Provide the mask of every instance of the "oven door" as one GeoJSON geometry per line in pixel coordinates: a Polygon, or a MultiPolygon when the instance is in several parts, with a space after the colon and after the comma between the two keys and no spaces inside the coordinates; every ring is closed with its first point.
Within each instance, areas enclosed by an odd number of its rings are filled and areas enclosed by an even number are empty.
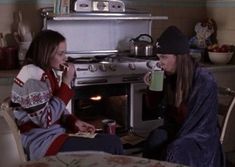
{"type": "Polygon", "coordinates": [[[117,128],[116,130],[117,134],[123,133],[128,131],[129,127],[130,109],[129,101],[130,101],[129,97],[130,91],[130,84],[123,83],[121,84],[109,84],[97,85],[79,86],[74,88],[75,92],[75,96],[72,101],[72,110],[75,115],[80,119],[90,123],[94,125],[98,129],[102,128],[102,119],[114,119],[117,123],[117,128]]]}
{"type": "MultiPolygon", "coordinates": [[[[156,108],[158,107],[150,106],[149,105],[149,101],[147,101],[146,94],[147,87],[146,84],[142,83],[135,83],[131,84],[131,95],[130,93],[131,98],[130,105],[131,105],[130,118],[130,127],[133,128],[133,131],[138,134],[143,136],[147,136],[151,130],[152,130],[158,127],[163,124],[162,114],[163,113],[156,108]]],[[[157,105],[157,101],[155,104],[157,105]]]]}

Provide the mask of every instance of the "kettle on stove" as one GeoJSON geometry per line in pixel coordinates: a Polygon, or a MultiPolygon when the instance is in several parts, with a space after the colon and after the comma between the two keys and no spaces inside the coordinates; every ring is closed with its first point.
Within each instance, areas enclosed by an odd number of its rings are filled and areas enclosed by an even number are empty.
{"type": "Polygon", "coordinates": [[[148,34],[140,34],[139,36],[130,40],[130,51],[131,55],[136,56],[152,56],[153,54],[153,38],[148,34]]]}

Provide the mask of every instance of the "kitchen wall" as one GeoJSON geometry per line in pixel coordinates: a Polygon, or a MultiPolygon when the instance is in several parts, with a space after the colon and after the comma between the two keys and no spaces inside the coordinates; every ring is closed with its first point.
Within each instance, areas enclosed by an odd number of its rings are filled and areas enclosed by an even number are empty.
{"type": "Polygon", "coordinates": [[[146,11],[148,11],[154,15],[164,15],[169,17],[168,20],[158,21],[154,21],[153,23],[153,27],[152,34],[155,38],[158,37],[163,30],[170,25],[176,25],[190,37],[190,36],[194,35],[194,33],[193,29],[195,24],[199,21],[206,17],[206,2],[203,0],[157,0],[159,1],[153,0],[148,0],[144,1],[138,0],[136,1],[132,0],[128,0],[130,1],[125,1],[128,7],[134,8],[146,11]]]}
{"type": "MultiPolygon", "coordinates": [[[[196,22],[206,17],[206,3],[202,0],[144,0],[146,1],[140,0],[124,0],[127,8],[133,8],[151,12],[154,15],[162,15],[170,17],[168,20],[160,21],[153,21],[153,28],[152,33],[154,37],[157,37],[167,26],[172,25],[176,25],[180,27],[184,32],[190,36],[193,34],[193,28],[196,22]]],[[[0,0],[0,32],[3,32],[5,35],[15,30],[16,19],[15,17],[18,10],[21,10],[23,15],[23,22],[27,25],[29,25],[32,31],[35,32],[39,31],[42,26],[42,18],[41,20],[39,9],[43,7],[49,6],[53,6],[53,0],[29,0],[31,1],[23,0],[0,0]]]]}
{"type": "Polygon", "coordinates": [[[42,26],[42,18],[41,20],[39,9],[43,7],[49,6],[53,6],[52,2],[42,1],[38,2],[37,0],[33,0],[29,1],[25,0],[0,0],[0,32],[2,32],[7,39],[10,40],[10,44],[12,42],[10,37],[9,34],[16,31],[17,25],[16,27],[17,19],[17,12],[21,10],[23,18],[23,23],[28,26],[29,26],[31,31],[35,32],[39,31],[42,26]]]}
{"type": "MultiPolygon", "coordinates": [[[[222,44],[231,44],[235,45],[235,21],[234,23],[235,15],[235,0],[207,0],[207,10],[206,12],[208,17],[212,18],[216,21],[218,29],[217,32],[217,38],[219,43],[222,44]]],[[[235,57],[234,55],[231,62],[234,64],[235,62],[235,57]]]]}
{"type": "MultiPolygon", "coordinates": [[[[124,0],[127,9],[136,9],[150,12],[153,15],[159,15],[168,16],[169,20],[155,21],[153,23],[152,35],[156,39],[162,31],[169,25],[176,25],[180,28],[190,37],[194,35],[194,25],[199,21],[207,17],[212,18],[216,21],[218,29],[217,36],[219,43],[235,44],[235,25],[234,19],[235,15],[235,0],[170,0],[124,0]]],[[[0,0],[0,31],[6,36],[10,33],[16,30],[16,15],[19,10],[21,10],[23,15],[23,20],[24,24],[28,25],[33,33],[37,32],[41,29],[42,25],[42,20],[39,9],[44,7],[53,6],[53,0],[0,0]]],[[[232,63],[235,63],[235,56],[233,56],[232,63]]],[[[9,37],[10,44],[12,42],[9,37]]]]}
{"type": "MultiPolygon", "coordinates": [[[[208,17],[212,18],[217,22],[218,28],[218,38],[220,42],[225,43],[235,43],[235,39],[231,37],[235,36],[235,23],[233,22],[235,10],[234,11],[235,4],[235,0],[172,0],[123,0],[128,8],[133,8],[151,12],[154,15],[164,15],[170,18],[166,21],[155,21],[153,25],[153,36],[158,36],[162,31],[166,27],[173,24],[179,26],[184,32],[190,36],[193,35],[193,28],[196,22],[204,18],[208,17]]],[[[14,30],[15,18],[15,13],[20,9],[23,13],[23,19],[24,23],[29,25],[33,32],[37,32],[41,27],[42,23],[39,11],[40,8],[48,6],[53,6],[53,0],[0,0],[0,32],[3,32],[5,34],[9,33],[14,30]]]]}
{"type": "MultiPolygon", "coordinates": [[[[170,18],[166,21],[155,22],[153,25],[153,30],[152,32],[153,36],[158,36],[160,32],[165,29],[169,25],[174,24],[181,28],[188,36],[193,36],[193,30],[195,23],[205,18],[210,18],[214,19],[217,25],[217,39],[220,44],[231,44],[235,45],[235,21],[234,23],[235,15],[235,0],[206,0],[208,1],[202,0],[203,1],[197,0],[168,0],[156,1],[152,0],[145,1],[141,3],[140,0],[136,3],[129,0],[127,4],[136,8],[137,8],[149,11],[154,15],[166,15],[170,18]]],[[[235,55],[230,63],[235,63],[235,55]]]]}

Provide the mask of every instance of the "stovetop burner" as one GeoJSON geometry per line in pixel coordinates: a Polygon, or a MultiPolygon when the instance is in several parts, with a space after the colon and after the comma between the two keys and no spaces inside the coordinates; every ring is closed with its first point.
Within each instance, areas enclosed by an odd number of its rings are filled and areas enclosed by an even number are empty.
{"type": "Polygon", "coordinates": [[[101,55],[99,54],[95,55],[91,55],[87,54],[86,56],[86,54],[81,56],[82,55],[71,54],[73,55],[68,55],[68,59],[67,61],[75,64],[79,64],[94,63],[98,63],[102,61],[113,61],[111,60],[116,59],[117,55],[117,54],[112,53],[114,54],[107,54],[101,55]]]}
{"type": "Polygon", "coordinates": [[[157,56],[132,56],[127,52],[124,53],[114,53],[101,55],[101,54],[97,55],[91,54],[93,55],[85,54],[80,55],[76,54],[67,54],[68,58],[68,61],[74,63],[76,71],[76,78],[74,81],[74,86],[101,84],[125,83],[139,82],[143,82],[143,77],[145,73],[157,67],[157,56]]]}
{"type": "Polygon", "coordinates": [[[80,64],[93,63],[97,63],[100,61],[94,57],[82,57],[78,58],[68,57],[67,61],[75,64],[80,64]]]}
{"type": "Polygon", "coordinates": [[[158,57],[153,55],[154,56],[135,56],[131,55],[127,57],[138,59],[150,60],[154,60],[155,61],[160,59],[158,57]]]}
{"type": "Polygon", "coordinates": [[[149,60],[157,61],[159,59],[155,56],[135,56],[128,54],[124,53],[126,54],[121,53],[118,53],[114,54],[106,55],[88,56],[79,57],[73,56],[74,57],[68,56],[68,62],[70,62],[76,64],[84,64],[101,63],[115,63],[132,62],[140,62],[144,61],[149,60]]]}

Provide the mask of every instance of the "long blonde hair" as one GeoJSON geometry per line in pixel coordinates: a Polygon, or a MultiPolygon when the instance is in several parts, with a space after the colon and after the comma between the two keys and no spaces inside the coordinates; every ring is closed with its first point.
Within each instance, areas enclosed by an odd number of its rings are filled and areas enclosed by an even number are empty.
{"type": "Polygon", "coordinates": [[[178,107],[179,107],[181,103],[186,101],[190,93],[191,87],[192,89],[194,71],[195,69],[195,65],[196,65],[193,59],[190,55],[186,54],[181,54],[183,55],[176,55],[176,74],[177,76],[176,81],[175,100],[175,106],[178,107]]]}

